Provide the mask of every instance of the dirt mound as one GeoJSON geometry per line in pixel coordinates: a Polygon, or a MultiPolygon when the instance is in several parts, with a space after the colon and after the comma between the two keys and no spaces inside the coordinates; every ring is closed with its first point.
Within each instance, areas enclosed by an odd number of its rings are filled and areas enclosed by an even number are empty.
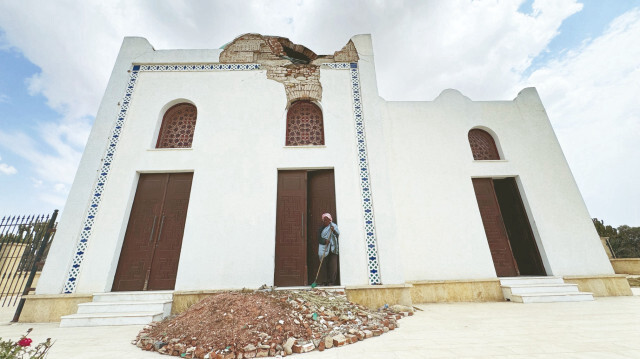
{"type": "Polygon", "coordinates": [[[393,330],[397,327],[397,320],[403,316],[413,314],[408,312],[397,314],[386,308],[374,311],[348,301],[344,293],[316,289],[311,291],[278,291],[226,292],[211,295],[180,314],[152,324],[144,328],[138,335],[135,342],[141,349],[188,358],[214,358],[235,359],[274,356],[320,350],[352,343],[393,330]]]}

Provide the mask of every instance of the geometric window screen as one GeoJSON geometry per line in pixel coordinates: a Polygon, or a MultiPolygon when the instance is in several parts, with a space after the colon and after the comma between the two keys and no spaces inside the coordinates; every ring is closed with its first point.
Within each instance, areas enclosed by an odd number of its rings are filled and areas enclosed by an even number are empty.
{"type": "Polygon", "coordinates": [[[169,108],[164,115],[156,146],[156,148],[191,148],[197,116],[197,110],[194,105],[187,103],[180,103],[169,108]]]}
{"type": "Polygon", "coordinates": [[[468,132],[468,137],[471,149],[473,154],[474,160],[500,160],[500,158],[495,142],[493,138],[488,132],[478,129],[473,129],[468,132]]]}
{"type": "Polygon", "coordinates": [[[324,141],[323,118],[321,109],[316,105],[309,101],[296,101],[290,107],[287,113],[286,140],[286,146],[322,145],[324,145],[324,141]]]}

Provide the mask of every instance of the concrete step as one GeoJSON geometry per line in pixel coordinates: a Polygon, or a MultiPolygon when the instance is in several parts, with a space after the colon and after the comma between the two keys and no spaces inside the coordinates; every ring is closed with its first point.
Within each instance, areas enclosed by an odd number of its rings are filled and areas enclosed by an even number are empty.
{"type": "Polygon", "coordinates": [[[527,285],[550,284],[564,284],[564,281],[562,277],[550,276],[523,276],[519,277],[503,277],[499,278],[500,282],[502,286],[522,286],[527,285]]]}
{"type": "Polygon", "coordinates": [[[515,302],[524,303],[537,303],[560,302],[567,302],[590,301],[594,301],[592,293],[586,292],[579,292],[577,293],[547,293],[525,294],[513,294],[511,297],[511,301],[515,302]]]}
{"type": "Polygon", "coordinates": [[[77,314],[104,313],[120,313],[143,312],[162,312],[165,317],[170,315],[171,312],[172,300],[163,300],[161,301],[144,301],[140,302],[134,301],[128,301],[106,302],[102,301],[98,302],[91,302],[78,304],[78,309],[77,314]]]}
{"type": "Polygon", "coordinates": [[[508,297],[509,297],[513,294],[524,294],[547,293],[579,293],[577,284],[568,284],[545,284],[523,285],[501,286],[506,299],[508,297]]]}
{"type": "Polygon", "coordinates": [[[141,301],[155,301],[172,300],[173,295],[173,291],[132,291],[130,292],[118,292],[96,293],[93,294],[93,302],[115,302],[122,301],[126,302],[141,301]]]}
{"type": "Polygon", "coordinates": [[[107,326],[130,325],[135,325],[148,324],[154,321],[162,320],[163,312],[159,311],[157,312],[142,312],[120,313],[100,313],[74,314],[61,317],[60,327],[72,327],[95,326],[107,326]]]}

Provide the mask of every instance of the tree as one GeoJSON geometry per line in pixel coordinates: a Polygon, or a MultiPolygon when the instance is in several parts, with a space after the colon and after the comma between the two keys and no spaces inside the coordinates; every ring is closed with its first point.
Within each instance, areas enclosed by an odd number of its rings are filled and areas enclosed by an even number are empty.
{"type": "Polygon", "coordinates": [[[609,225],[604,226],[604,221],[602,220],[598,220],[598,218],[593,218],[592,220],[600,237],[613,237],[617,235],[617,230],[609,225]]]}
{"type": "Polygon", "coordinates": [[[618,227],[616,236],[610,239],[611,246],[618,258],[640,258],[640,227],[630,227],[626,225],[618,227]]]}
{"type": "Polygon", "coordinates": [[[603,220],[599,220],[596,218],[592,218],[593,222],[599,235],[602,237],[609,237],[609,245],[616,258],[640,258],[640,227],[631,227],[627,225],[620,225],[617,229],[605,224],[603,220]]]}

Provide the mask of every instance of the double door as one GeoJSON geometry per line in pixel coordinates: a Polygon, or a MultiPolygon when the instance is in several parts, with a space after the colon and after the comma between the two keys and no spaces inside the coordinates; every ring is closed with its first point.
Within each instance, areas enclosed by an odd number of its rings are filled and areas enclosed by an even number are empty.
{"type": "Polygon", "coordinates": [[[176,278],[192,181],[193,173],[163,173],[159,174],[141,174],[139,180],[112,288],[113,291],[166,290],[174,289],[176,278]]]}
{"type": "MultiPolygon", "coordinates": [[[[334,170],[301,170],[299,171],[279,171],[278,178],[277,210],[276,217],[275,263],[274,284],[278,286],[298,286],[309,285],[314,281],[320,262],[318,255],[318,232],[322,224],[322,214],[329,212],[333,217],[333,221],[337,223],[335,196],[334,170]]],[[[325,281],[322,272],[316,282],[320,283],[325,281]]]]}
{"type": "Polygon", "coordinates": [[[474,178],[472,181],[495,269],[498,277],[507,277],[523,275],[547,275],[545,270],[516,182],[514,178],[497,179],[485,178],[474,178]]]}

